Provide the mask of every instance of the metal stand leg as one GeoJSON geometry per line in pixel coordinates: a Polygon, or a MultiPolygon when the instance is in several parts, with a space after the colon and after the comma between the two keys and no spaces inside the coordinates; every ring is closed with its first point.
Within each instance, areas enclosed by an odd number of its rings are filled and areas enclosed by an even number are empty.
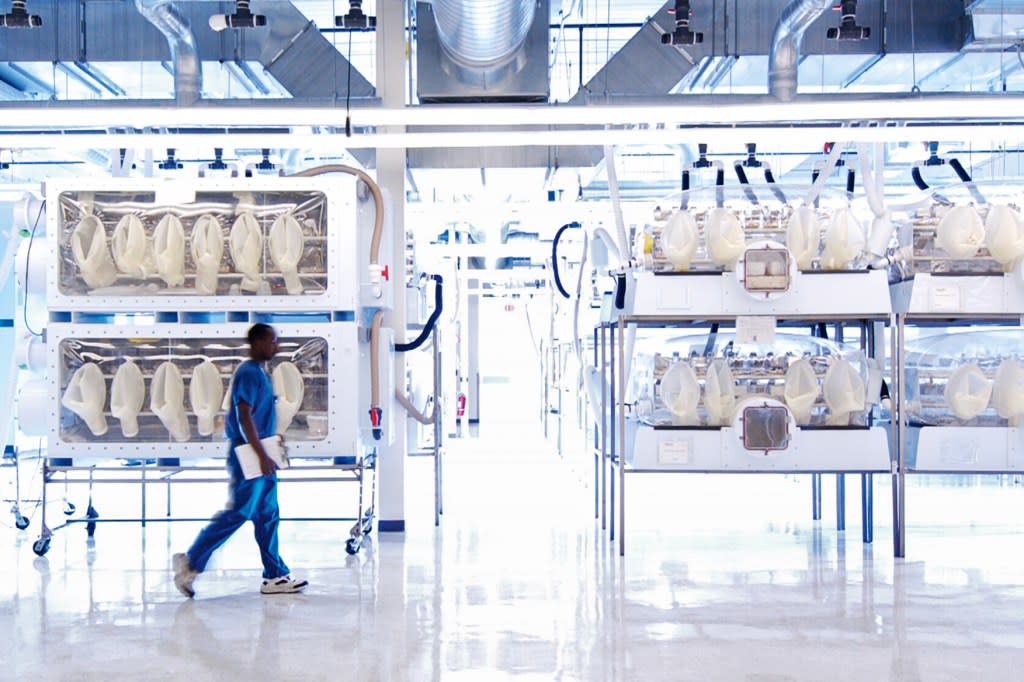
{"type": "Polygon", "coordinates": [[[873,543],[873,474],[861,474],[861,497],[862,529],[862,539],[864,543],[873,543]]]}
{"type": "Polygon", "coordinates": [[[892,327],[892,352],[895,378],[893,390],[892,402],[894,413],[892,417],[895,448],[895,458],[893,474],[893,514],[894,554],[896,558],[905,558],[905,463],[906,439],[904,420],[905,413],[904,404],[905,369],[904,364],[904,323],[902,315],[895,315],[895,321],[892,327]]]}
{"type": "Polygon", "coordinates": [[[845,474],[840,473],[836,475],[836,500],[837,522],[837,531],[845,531],[846,520],[845,509],[845,474]]]}
{"type": "Polygon", "coordinates": [[[821,474],[812,474],[811,478],[812,484],[812,520],[816,521],[820,521],[822,517],[822,502],[821,479],[821,474]]]}
{"type": "Polygon", "coordinates": [[[140,513],[141,521],[141,525],[144,529],[146,525],[147,512],[146,505],[146,485],[147,481],[146,476],[148,465],[144,458],[141,465],[141,515],[140,513]]]}
{"type": "Polygon", "coordinates": [[[602,324],[600,331],[600,352],[601,356],[600,363],[601,391],[600,420],[600,434],[601,446],[600,457],[601,461],[600,468],[601,483],[600,487],[601,529],[605,530],[607,526],[606,510],[607,496],[608,433],[608,395],[604,381],[606,374],[607,364],[606,327],[602,324]]]}
{"type": "Polygon", "coordinates": [[[625,416],[624,411],[625,407],[625,372],[626,332],[623,320],[619,318],[618,379],[618,398],[617,403],[618,425],[618,454],[619,490],[619,550],[620,556],[624,556],[625,550],[625,535],[624,531],[625,515],[624,485],[625,479],[625,416]]]}

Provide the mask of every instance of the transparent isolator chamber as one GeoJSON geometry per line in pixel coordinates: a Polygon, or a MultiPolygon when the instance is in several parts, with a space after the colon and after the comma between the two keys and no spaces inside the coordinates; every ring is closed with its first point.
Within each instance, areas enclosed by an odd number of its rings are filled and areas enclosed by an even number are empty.
{"type": "Polygon", "coordinates": [[[1017,267],[1024,256],[1024,189],[1017,184],[990,184],[976,183],[972,192],[970,187],[961,184],[932,190],[927,196],[920,197],[893,211],[898,243],[891,253],[890,281],[901,281],[922,273],[953,275],[1000,275],[1017,267]]]}
{"type": "Polygon", "coordinates": [[[908,342],[906,346],[906,400],[911,426],[972,426],[985,427],[1016,426],[1024,412],[1024,329],[999,329],[934,335],[908,342]]]}
{"type": "MultiPolygon", "coordinates": [[[[62,340],[59,347],[60,439],[66,442],[99,443],[173,443],[222,441],[224,437],[224,420],[232,374],[248,356],[248,345],[244,340],[134,337],[93,339],[71,338],[62,340]]],[[[328,342],[319,336],[281,338],[279,354],[268,363],[275,395],[278,430],[290,441],[323,441],[328,435],[328,342]]]]}
{"type": "Polygon", "coordinates": [[[881,373],[875,361],[868,359],[861,349],[819,338],[795,334],[777,334],[773,344],[740,344],[733,333],[719,333],[710,337],[706,335],[681,336],[663,340],[638,342],[626,396],[642,422],[652,426],[684,426],[712,428],[731,425],[736,412],[745,400],[757,398],[770,398],[785,404],[793,414],[798,426],[815,427],[867,426],[872,407],[879,400],[881,373]]]}
{"type": "Polygon", "coordinates": [[[643,269],[661,273],[686,272],[710,272],[731,270],[746,248],[754,244],[768,242],[786,247],[799,270],[818,270],[839,271],[864,268],[865,262],[862,254],[870,221],[867,217],[853,211],[847,194],[825,190],[813,206],[802,205],[808,189],[775,185],[741,185],[692,189],[666,198],[652,211],[652,219],[635,235],[633,256],[643,269]]]}
{"type": "Polygon", "coordinates": [[[65,295],[278,295],[320,294],[328,289],[327,197],[320,191],[241,191],[223,190],[197,191],[193,202],[174,204],[157,203],[154,191],[107,190],[92,192],[67,191],[59,194],[58,227],[59,254],[58,290],[65,295]]]}

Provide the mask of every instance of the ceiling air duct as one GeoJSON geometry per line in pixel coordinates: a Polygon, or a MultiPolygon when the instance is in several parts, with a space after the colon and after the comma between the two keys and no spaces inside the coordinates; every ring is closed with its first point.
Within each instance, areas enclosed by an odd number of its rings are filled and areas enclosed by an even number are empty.
{"type": "Polygon", "coordinates": [[[549,0],[434,0],[417,3],[417,45],[419,96],[422,101],[546,101],[549,93],[547,54],[549,0]]]}
{"type": "Polygon", "coordinates": [[[804,32],[822,13],[832,7],[832,0],[793,0],[784,10],[776,25],[770,49],[768,85],[770,94],[783,101],[791,101],[797,93],[797,75],[801,48],[804,32]]]}
{"type": "Polygon", "coordinates": [[[196,41],[187,18],[177,10],[170,0],[135,0],[136,7],[141,15],[158,29],[167,39],[171,53],[174,70],[175,97],[178,105],[190,105],[199,100],[202,86],[202,74],[196,41]]]}

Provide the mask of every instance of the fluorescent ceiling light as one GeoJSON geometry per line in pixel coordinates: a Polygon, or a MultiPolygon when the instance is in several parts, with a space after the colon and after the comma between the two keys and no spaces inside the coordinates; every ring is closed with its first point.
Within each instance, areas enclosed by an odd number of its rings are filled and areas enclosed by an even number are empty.
{"type": "MultiPolygon", "coordinates": [[[[1024,95],[976,95],[964,96],[799,99],[790,103],[777,103],[761,96],[738,101],[734,96],[678,97],[678,103],[654,102],[576,106],[527,105],[521,106],[460,106],[428,105],[402,108],[364,107],[352,109],[349,115],[354,128],[390,126],[428,126],[465,127],[571,125],[730,125],[868,121],[1024,121],[1024,95]]],[[[0,108],[9,120],[31,121],[8,129],[20,128],[67,130],[101,127],[169,127],[320,126],[345,127],[347,113],[340,107],[221,106],[211,107],[136,106],[82,107],[15,105],[0,108]]]]}
{"type": "Polygon", "coordinates": [[[50,149],[75,150],[129,148],[138,149],[171,147],[178,148],[268,148],[315,149],[334,152],[364,148],[394,149],[519,147],[540,146],[669,145],[702,142],[713,144],[734,144],[738,136],[764,144],[785,145],[808,150],[820,148],[822,142],[911,142],[932,140],[1019,145],[1024,138],[1024,125],[983,124],[979,125],[925,125],[909,127],[857,127],[825,126],[779,127],[775,126],[651,129],[536,130],[387,133],[371,133],[354,135],[283,132],[183,134],[160,132],[142,134],[92,133],[64,135],[0,134],[0,144],[7,149],[50,149]]]}

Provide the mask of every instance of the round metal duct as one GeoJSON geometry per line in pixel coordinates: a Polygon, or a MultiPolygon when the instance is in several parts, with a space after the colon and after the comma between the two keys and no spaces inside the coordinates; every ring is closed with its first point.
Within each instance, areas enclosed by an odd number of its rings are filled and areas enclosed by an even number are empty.
{"type": "Polygon", "coordinates": [[[433,7],[441,44],[453,61],[465,67],[482,68],[501,66],[514,58],[524,43],[535,15],[536,5],[533,0],[433,0],[433,7]]]}

